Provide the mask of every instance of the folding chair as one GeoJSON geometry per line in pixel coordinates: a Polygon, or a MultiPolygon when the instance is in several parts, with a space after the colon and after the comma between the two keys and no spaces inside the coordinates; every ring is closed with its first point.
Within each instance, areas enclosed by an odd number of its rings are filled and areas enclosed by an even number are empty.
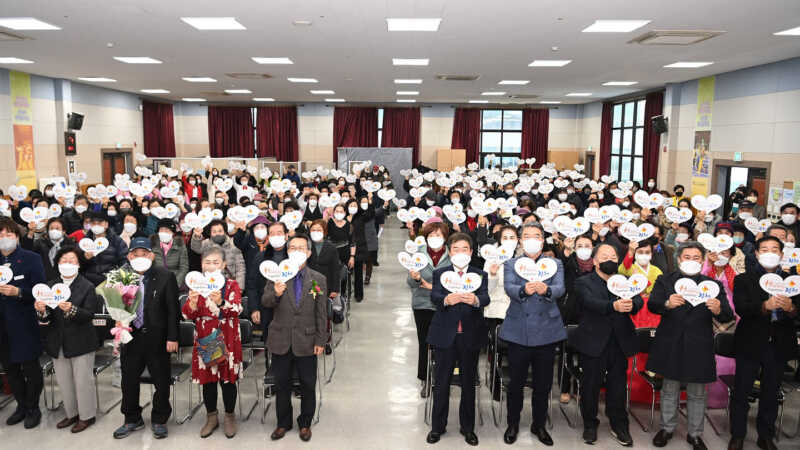
{"type": "MultiPolygon", "coordinates": [[[[240,318],[239,322],[240,326],[241,341],[243,352],[242,365],[242,369],[237,380],[237,394],[238,398],[239,414],[243,421],[247,421],[250,417],[258,404],[258,398],[249,409],[245,417],[242,412],[241,389],[240,387],[241,381],[245,378],[247,369],[253,364],[254,358],[254,351],[253,347],[248,345],[252,342],[253,323],[249,320],[240,318]]],[[[259,392],[257,377],[254,380],[257,396],[259,392]]]]}
{"type": "MultiPolygon", "coordinates": [[[[0,401],[0,409],[4,408],[9,403],[14,400],[14,399],[13,395],[3,395],[3,397],[0,401]]],[[[5,374],[6,376],[6,372],[4,368],[0,362],[0,378],[1,380],[5,374]]]]}
{"type": "MultiPolygon", "coordinates": [[[[267,372],[264,377],[263,386],[263,395],[259,397],[264,401],[262,412],[261,423],[266,423],[266,416],[271,405],[271,401],[274,390],[276,386],[276,378],[271,364],[269,364],[267,372]]],[[[322,380],[324,373],[320,376],[320,366],[318,362],[317,367],[317,375],[316,379],[317,387],[316,389],[317,401],[315,418],[313,424],[319,423],[321,410],[323,403],[322,380]]],[[[296,371],[296,367],[293,367],[290,381],[293,389],[298,389],[300,386],[300,381],[296,371]]],[[[267,355],[268,359],[271,356],[267,355]]]]}
{"type": "Polygon", "coordinates": [[[323,353],[323,373],[326,377],[325,385],[331,382],[336,369],[336,364],[335,347],[333,337],[333,300],[329,298],[327,300],[327,315],[326,326],[328,335],[326,343],[324,347],[325,349],[323,353]],[[330,374],[327,371],[327,359],[328,355],[331,355],[333,362],[330,374]]]}
{"type": "MultiPolygon", "coordinates": [[[[654,426],[655,412],[655,401],[656,393],[661,391],[663,384],[663,377],[646,371],[644,367],[637,368],[637,358],[639,354],[648,354],[656,333],[656,328],[641,327],[636,329],[638,348],[637,355],[634,356],[629,380],[628,391],[628,407],[630,415],[638,422],[644,432],[648,432],[654,426]],[[651,390],[650,418],[648,426],[645,426],[641,419],[636,415],[630,406],[630,387],[632,384],[634,374],[640,377],[650,386],[651,390]]],[[[680,391],[684,391],[686,388],[685,384],[681,384],[680,391]]]]}
{"type": "Polygon", "coordinates": [[[49,379],[49,383],[47,381],[44,386],[44,403],[46,408],[50,411],[57,411],[61,405],[60,401],[57,405],[55,402],[55,376],[54,365],[51,357],[46,354],[42,354],[39,358],[40,366],[42,369],[43,378],[49,379]],[[49,406],[48,404],[48,384],[49,384],[50,398],[49,406]]]}
{"type": "Polygon", "coordinates": [[[93,322],[98,339],[99,347],[95,354],[93,371],[93,375],[96,393],[97,408],[100,413],[107,414],[118,405],[122,402],[122,396],[107,408],[101,408],[100,403],[98,380],[99,375],[114,364],[119,359],[119,355],[114,355],[111,348],[104,346],[104,342],[112,338],[110,331],[115,325],[115,321],[107,314],[94,314],[93,322]]]}
{"type": "Polygon", "coordinates": [[[570,392],[575,398],[574,422],[570,418],[563,404],[559,403],[559,409],[566,420],[570,428],[575,428],[580,418],[580,389],[582,377],[582,371],[577,361],[578,352],[571,344],[574,335],[579,325],[566,325],[567,339],[561,346],[561,361],[562,367],[561,376],[559,380],[559,385],[562,385],[564,375],[567,374],[575,380],[575,391],[573,395],[573,383],[570,383],[570,392]]]}
{"type": "MultiPolygon", "coordinates": [[[[427,364],[427,393],[425,401],[424,420],[427,425],[430,425],[432,420],[433,393],[435,377],[434,378],[435,364],[434,352],[432,348],[428,345],[427,364]]],[[[480,392],[481,384],[479,372],[480,371],[476,370],[475,387],[476,411],[478,415],[479,423],[482,426],[484,422],[482,414],[480,392]]],[[[463,389],[460,374],[454,373],[451,379],[450,386],[457,386],[463,389]]]]}
{"type": "MultiPolygon", "coordinates": [[[[796,379],[794,374],[784,374],[783,386],[782,388],[786,393],[784,395],[788,397],[789,394],[800,391],[800,380],[796,379]]],[[[783,432],[788,438],[793,439],[800,434],[800,414],[799,412],[797,424],[794,432],[791,434],[783,432]]],[[[778,429],[781,430],[782,428],[782,413],[781,418],[778,429]]],[[[796,364],[800,365],[800,360],[795,360],[796,364]]]]}

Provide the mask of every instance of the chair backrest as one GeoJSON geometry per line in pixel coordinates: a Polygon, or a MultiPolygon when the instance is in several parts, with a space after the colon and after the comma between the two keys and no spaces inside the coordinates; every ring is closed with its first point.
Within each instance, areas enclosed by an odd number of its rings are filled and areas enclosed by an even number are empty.
{"type": "Polygon", "coordinates": [[[182,294],[178,297],[180,306],[182,309],[184,305],[188,299],[188,294],[182,294]]]}
{"type": "Polygon", "coordinates": [[[638,353],[649,353],[650,348],[655,337],[656,332],[656,328],[648,327],[642,327],[636,329],[637,340],[638,344],[638,353]]]}
{"type": "Polygon", "coordinates": [[[106,340],[112,339],[111,329],[115,327],[116,322],[112,319],[110,315],[106,314],[95,314],[93,319],[93,323],[97,337],[98,341],[98,346],[102,346],[106,340]]]}
{"type": "Polygon", "coordinates": [[[239,319],[240,326],[241,342],[243,346],[252,342],[252,337],[253,325],[251,321],[246,319],[239,319]]]}
{"type": "Polygon", "coordinates": [[[564,347],[564,351],[574,352],[575,350],[573,343],[575,338],[575,335],[578,329],[578,324],[570,324],[566,326],[567,338],[566,343],[564,347]]]}
{"type": "Polygon", "coordinates": [[[720,356],[733,358],[735,355],[735,333],[722,332],[717,334],[714,339],[714,346],[715,354],[720,356]]]}
{"type": "Polygon", "coordinates": [[[193,322],[189,321],[179,321],[179,337],[178,339],[179,347],[191,347],[194,345],[194,341],[195,327],[193,322]]]}

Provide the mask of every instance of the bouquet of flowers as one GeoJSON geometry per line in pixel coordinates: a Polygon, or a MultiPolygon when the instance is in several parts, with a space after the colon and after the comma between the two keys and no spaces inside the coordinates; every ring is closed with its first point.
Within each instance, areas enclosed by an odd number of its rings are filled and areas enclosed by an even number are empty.
{"type": "Polygon", "coordinates": [[[136,313],[142,298],[142,294],[139,289],[142,276],[132,271],[121,268],[108,272],[105,281],[96,288],[96,293],[103,297],[107,309],[112,318],[118,324],[110,331],[114,338],[113,342],[115,355],[118,353],[120,343],[125,344],[132,340],[130,324],[136,317],[136,313]]]}

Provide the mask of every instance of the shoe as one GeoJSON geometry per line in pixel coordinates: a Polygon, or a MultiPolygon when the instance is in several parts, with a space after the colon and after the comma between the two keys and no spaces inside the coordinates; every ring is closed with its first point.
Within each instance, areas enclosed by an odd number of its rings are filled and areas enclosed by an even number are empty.
{"type": "Polygon", "coordinates": [[[216,411],[207,413],[206,424],[201,428],[200,435],[201,438],[206,438],[213,434],[213,433],[219,426],[218,413],[219,412],[216,411]]]}
{"type": "Polygon", "coordinates": [[[36,427],[40,424],[42,415],[41,411],[37,407],[36,409],[28,412],[25,417],[24,422],[24,429],[31,429],[36,427]]]}
{"type": "Polygon", "coordinates": [[[238,430],[238,426],[236,421],[236,417],[235,413],[226,413],[224,418],[224,422],[223,426],[225,435],[229,439],[234,437],[238,430]]]}
{"type": "MultiPolygon", "coordinates": [[[[662,447],[666,446],[670,439],[673,437],[673,433],[668,432],[662,428],[656,435],[653,439],[652,444],[656,447],[662,447]]],[[[687,439],[689,438],[687,435],[687,439]]]]}
{"type": "Polygon", "coordinates": [[[356,297],[355,300],[357,303],[361,303],[363,300],[363,298],[356,297]]]}
{"type": "Polygon", "coordinates": [[[25,419],[26,413],[24,409],[18,408],[12,415],[7,418],[6,423],[8,425],[15,425],[21,422],[25,419]]]}
{"type": "Polygon", "coordinates": [[[595,428],[584,428],[583,435],[582,435],[584,442],[585,443],[590,445],[594,444],[597,440],[597,429],[595,428]]]}
{"type": "Polygon", "coordinates": [[[299,430],[299,436],[302,441],[307,442],[311,439],[312,435],[312,433],[309,427],[301,427],[299,430]]]}
{"type": "Polygon", "coordinates": [[[543,444],[547,446],[553,446],[553,441],[551,437],[544,427],[534,427],[532,424],[531,429],[531,433],[535,435],[539,440],[543,444]]]}
{"type": "Polygon", "coordinates": [[[509,425],[506,430],[504,434],[503,439],[505,443],[511,445],[516,441],[518,432],[518,426],[513,425],[509,425]]]}
{"type": "Polygon", "coordinates": [[[611,432],[612,437],[621,445],[627,447],[633,447],[633,441],[627,429],[612,429],[611,432]]]}
{"type": "Polygon", "coordinates": [[[731,438],[728,445],[728,450],[741,450],[743,449],[743,445],[744,439],[742,438],[731,438]]]}
{"type": "Polygon", "coordinates": [[[762,449],[765,450],[777,450],[777,448],[775,444],[771,438],[767,439],[761,438],[759,437],[757,440],[757,446],[762,449]]]}
{"type": "Polygon", "coordinates": [[[371,280],[370,277],[366,277],[364,281],[364,285],[366,286],[369,285],[371,280]]]}
{"type": "Polygon", "coordinates": [[[165,439],[168,435],[168,429],[166,424],[158,424],[152,423],[151,428],[152,432],[155,439],[165,439]]]}
{"type": "Polygon", "coordinates": [[[270,437],[272,441],[278,440],[283,438],[288,430],[288,429],[280,427],[277,427],[273,432],[270,437]]]}
{"type": "Polygon", "coordinates": [[[474,432],[470,431],[466,431],[466,432],[462,430],[461,433],[464,437],[467,444],[471,446],[477,446],[479,443],[477,435],[474,432]]]}
{"type": "Polygon", "coordinates": [[[437,433],[437,432],[432,431],[430,432],[429,432],[426,439],[427,443],[431,444],[435,444],[439,441],[441,437],[441,433],[437,433]]]}
{"type": "Polygon", "coordinates": [[[94,424],[96,419],[93,416],[92,418],[85,420],[78,420],[78,421],[71,429],[71,433],[79,433],[85,430],[89,427],[94,424]]]}
{"type": "Polygon", "coordinates": [[[126,423],[124,424],[113,432],[113,437],[116,439],[121,439],[126,437],[135,431],[143,429],[145,425],[143,419],[140,418],[137,422],[133,423],[126,423]]]}
{"type": "Polygon", "coordinates": [[[61,429],[69,427],[73,425],[78,422],[79,418],[77,416],[70,418],[68,417],[62,420],[56,424],[57,429],[61,429]]]}
{"type": "Polygon", "coordinates": [[[420,397],[423,398],[423,399],[428,397],[428,386],[427,382],[423,382],[422,385],[420,393],[420,397]]]}
{"type": "Polygon", "coordinates": [[[692,445],[693,450],[707,450],[707,448],[705,444],[700,436],[689,436],[688,434],[686,439],[689,444],[692,445]]]}
{"type": "Polygon", "coordinates": [[[560,403],[564,404],[568,404],[571,400],[571,395],[568,393],[562,393],[560,396],[560,403]]]}

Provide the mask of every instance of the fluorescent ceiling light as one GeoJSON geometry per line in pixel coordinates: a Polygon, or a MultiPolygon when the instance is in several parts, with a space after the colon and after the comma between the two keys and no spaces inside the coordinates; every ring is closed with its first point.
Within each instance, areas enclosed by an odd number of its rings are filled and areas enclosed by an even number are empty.
{"type": "Polygon", "coordinates": [[[707,66],[713,64],[713,62],[676,62],[671,64],[663,66],[666,68],[697,68],[707,66]]]}
{"type": "Polygon", "coordinates": [[[233,17],[182,17],[181,20],[191,26],[199,30],[245,30],[246,28],[233,17]]]}
{"type": "Polygon", "coordinates": [[[228,94],[250,94],[253,92],[248,89],[226,89],[224,92],[228,94]]]}
{"type": "Polygon", "coordinates": [[[396,91],[396,95],[410,95],[412,96],[419,95],[419,91],[396,91]]]}
{"type": "Polygon", "coordinates": [[[485,91],[487,92],[482,92],[481,96],[502,96],[506,94],[506,92],[492,91],[485,91]]]}
{"type": "Polygon", "coordinates": [[[416,103],[416,100],[414,99],[397,99],[396,102],[401,103],[416,103]]]}
{"type": "Polygon", "coordinates": [[[345,99],[341,98],[326,98],[325,101],[328,102],[345,102],[345,99]]]}
{"type": "Polygon", "coordinates": [[[149,57],[114,57],[114,59],[120,62],[131,64],[161,64],[163,61],[149,57]]]}
{"type": "Polygon", "coordinates": [[[544,100],[546,101],[542,101],[538,102],[541,104],[560,104],[563,102],[559,101],[548,101],[544,100]]]}
{"type": "Polygon", "coordinates": [[[335,94],[335,91],[331,90],[310,90],[310,93],[316,95],[330,95],[335,94]]]}
{"type": "Polygon", "coordinates": [[[497,84],[502,85],[526,85],[530,83],[530,81],[528,80],[502,80],[497,84]]]}
{"type": "Polygon", "coordinates": [[[396,84],[420,84],[424,81],[421,79],[395,79],[394,82],[396,84]]]}
{"type": "Polygon", "coordinates": [[[15,30],[60,30],[61,28],[48,23],[44,22],[32,17],[20,17],[16,18],[0,18],[0,26],[3,27],[15,30]]]}
{"type": "Polygon", "coordinates": [[[648,24],[651,20],[596,20],[593,24],[582,30],[582,32],[588,32],[623,33],[630,32],[648,24]]]}
{"type": "Polygon", "coordinates": [[[529,67],[562,67],[572,62],[572,60],[535,60],[529,64],[529,67]]]}
{"type": "Polygon", "coordinates": [[[30,64],[34,62],[32,61],[14,57],[0,57],[0,64],[30,64]]]}
{"type": "Polygon", "coordinates": [[[289,65],[294,63],[290,58],[286,57],[252,57],[251,59],[255,62],[259,64],[278,64],[289,65]]]}
{"type": "Polygon", "coordinates": [[[78,79],[82,81],[91,82],[116,82],[116,80],[111,78],[103,77],[79,77],[78,79]]]}
{"type": "Polygon", "coordinates": [[[300,78],[291,77],[287,78],[287,80],[293,83],[318,83],[318,80],[314,78],[300,78]]]}
{"type": "Polygon", "coordinates": [[[429,59],[425,58],[416,58],[418,59],[410,58],[392,58],[393,65],[398,66],[427,66],[429,63],[429,59]]]}
{"type": "Polygon", "coordinates": [[[274,98],[268,98],[256,97],[252,99],[253,101],[262,102],[273,102],[274,100],[274,98]]]}
{"type": "Polygon", "coordinates": [[[151,94],[169,94],[170,92],[169,90],[161,89],[141,89],[140,92],[151,94]]]}
{"type": "Polygon", "coordinates": [[[639,83],[636,81],[610,81],[602,84],[604,86],[629,86],[634,85],[639,83]]]}
{"type": "Polygon", "coordinates": [[[182,79],[187,82],[204,83],[217,82],[217,80],[213,78],[209,77],[183,77],[182,79]]]}
{"type": "Polygon", "coordinates": [[[575,93],[570,93],[566,94],[566,96],[571,97],[587,97],[592,95],[592,93],[582,92],[573,92],[575,93]]]}
{"type": "Polygon", "coordinates": [[[440,18],[388,18],[386,19],[388,31],[438,31],[439,26],[442,19],[440,18]]]}
{"type": "Polygon", "coordinates": [[[207,100],[203,98],[182,98],[182,101],[189,102],[204,102],[207,100]]]}
{"type": "Polygon", "coordinates": [[[774,35],[781,36],[800,36],[800,27],[796,27],[796,28],[789,29],[782,31],[774,33],[774,35]]]}
{"type": "Polygon", "coordinates": [[[469,100],[469,103],[478,104],[485,104],[490,102],[487,100],[469,100]]]}

